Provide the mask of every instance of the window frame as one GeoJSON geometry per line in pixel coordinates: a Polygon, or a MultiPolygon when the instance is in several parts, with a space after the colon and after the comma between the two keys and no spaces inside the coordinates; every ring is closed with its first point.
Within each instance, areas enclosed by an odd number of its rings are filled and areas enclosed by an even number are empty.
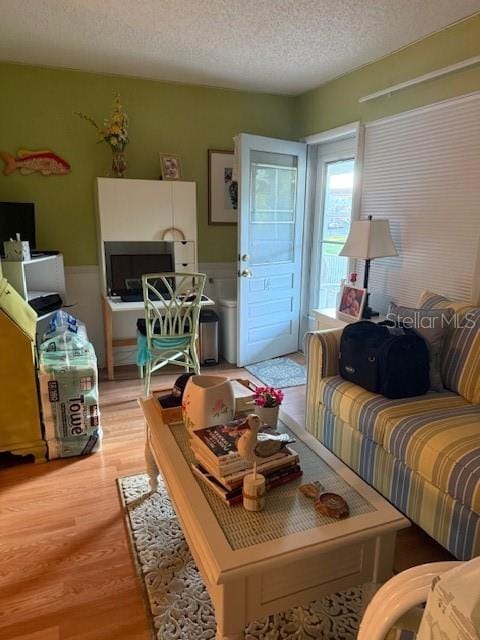
{"type": "MultiPolygon", "coordinates": [[[[304,346],[304,336],[307,331],[315,330],[316,322],[312,311],[318,308],[318,297],[315,298],[315,291],[319,291],[319,281],[316,268],[319,258],[319,248],[318,244],[319,232],[318,200],[319,186],[322,182],[322,177],[319,173],[319,157],[321,161],[328,152],[328,159],[334,160],[347,153],[349,158],[354,158],[354,185],[352,201],[352,221],[359,218],[361,188],[361,177],[364,141],[364,125],[358,120],[333,129],[310,135],[301,140],[307,144],[306,208],[306,213],[304,223],[304,233],[301,288],[302,287],[299,348],[302,350],[304,346]],[[344,151],[339,155],[338,148],[344,151]]],[[[355,260],[349,260],[349,271],[354,270],[355,260]]]]}
{"type": "MultiPolygon", "coordinates": [[[[323,226],[327,164],[347,160],[354,160],[354,185],[352,191],[352,205],[351,220],[355,220],[355,215],[359,216],[354,207],[356,186],[355,174],[357,173],[357,140],[354,136],[344,139],[322,144],[317,146],[315,191],[313,207],[314,224],[313,231],[313,240],[311,256],[310,297],[310,311],[319,308],[321,273],[322,247],[324,242],[323,235],[323,226]]],[[[354,268],[355,262],[352,258],[348,260],[347,274],[354,268]]]]}
{"type": "MultiPolygon", "coordinates": [[[[319,307],[319,303],[322,275],[322,266],[325,244],[343,246],[344,242],[328,240],[324,238],[325,203],[326,199],[327,175],[329,165],[343,162],[352,161],[354,165],[353,170],[355,172],[355,158],[353,154],[347,155],[349,157],[342,157],[332,160],[328,160],[321,158],[319,164],[319,170],[323,170],[321,185],[320,209],[317,213],[319,220],[319,225],[320,229],[318,243],[319,248],[318,257],[318,263],[316,266],[317,281],[318,285],[315,292],[317,299],[317,307],[319,307]]],[[[345,279],[351,271],[352,259],[347,259],[347,263],[348,261],[345,279]]],[[[352,202],[350,216],[350,224],[353,218],[353,205],[354,185],[352,185],[352,202]]]]}

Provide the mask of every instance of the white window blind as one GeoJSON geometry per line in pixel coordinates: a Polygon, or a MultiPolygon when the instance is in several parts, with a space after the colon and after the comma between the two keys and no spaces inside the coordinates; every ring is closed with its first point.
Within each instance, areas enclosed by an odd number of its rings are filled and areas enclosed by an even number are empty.
{"type": "Polygon", "coordinates": [[[480,239],[480,97],[479,93],[371,123],[366,126],[360,217],[388,218],[399,257],[373,260],[369,284],[374,301],[382,306],[389,298],[406,305],[415,305],[421,290],[427,288],[459,299],[476,300],[479,275],[476,271],[480,239]]]}

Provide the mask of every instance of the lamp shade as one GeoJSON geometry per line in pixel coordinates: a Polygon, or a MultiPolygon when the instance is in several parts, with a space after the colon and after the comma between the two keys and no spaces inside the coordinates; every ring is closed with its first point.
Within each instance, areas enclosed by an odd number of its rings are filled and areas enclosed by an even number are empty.
{"type": "Polygon", "coordinates": [[[348,257],[364,259],[368,260],[382,257],[397,256],[398,253],[391,237],[389,221],[384,219],[379,220],[367,219],[369,220],[353,221],[345,244],[339,255],[348,257]]]}

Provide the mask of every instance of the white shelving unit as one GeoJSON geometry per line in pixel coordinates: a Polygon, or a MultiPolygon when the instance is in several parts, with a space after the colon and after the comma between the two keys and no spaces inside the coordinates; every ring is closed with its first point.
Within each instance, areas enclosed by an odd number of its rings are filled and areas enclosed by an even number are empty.
{"type": "MultiPolygon", "coordinates": [[[[2,265],[3,275],[22,297],[28,301],[36,297],[53,293],[58,293],[65,303],[66,292],[63,257],[60,253],[55,255],[46,255],[36,256],[27,261],[2,261],[2,265]]],[[[46,319],[54,312],[39,316],[38,321],[46,319]]]]}
{"type": "Polygon", "coordinates": [[[106,363],[109,380],[114,380],[114,360],[113,353],[115,347],[128,347],[136,345],[136,338],[130,337],[134,332],[136,318],[144,313],[144,302],[127,303],[109,296],[107,280],[106,245],[110,243],[125,243],[160,242],[169,243],[173,256],[174,271],[190,273],[198,271],[197,252],[196,188],[196,182],[103,178],[96,178],[96,197],[98,220],[98,240],[100,277],[104,322],[106,363]]]}

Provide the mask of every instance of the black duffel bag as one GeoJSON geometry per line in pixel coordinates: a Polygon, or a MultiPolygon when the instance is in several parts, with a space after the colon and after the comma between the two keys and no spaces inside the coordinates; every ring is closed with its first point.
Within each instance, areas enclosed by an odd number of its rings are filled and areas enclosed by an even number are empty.
{"type": "Polygon", "coordinates": [[[429,373],[429,355],[428,348],[424,340],[410,329],[389,326],[368,321],[360,321],[346,326],[341,334],[339,371],[343,378],[372,392],[381,394],[391,399],[410,397],[425,394],[430,387],[429,373]]]}

